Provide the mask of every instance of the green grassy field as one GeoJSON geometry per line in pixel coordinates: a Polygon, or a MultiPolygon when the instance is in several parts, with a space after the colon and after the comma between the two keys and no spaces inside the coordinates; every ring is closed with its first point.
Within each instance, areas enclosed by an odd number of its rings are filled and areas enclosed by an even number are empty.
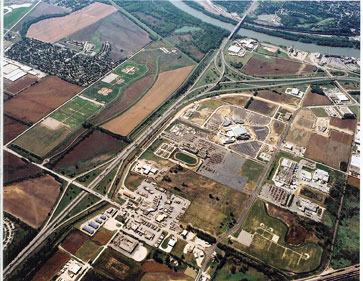
{"type": "Polygon", "coordinates": [[[61,122],[65,125],[72,130],[79,128],[86,120],[98,112],[102,108],[101,106],[84,99],[77,97],[75,99],[61,107],[61,108],[49,116],[61,122]]]}
{"type": "Polygon", "coordinates": [[[29,6],[31,7],[20,7],[12,10],[11,12],[4,15],[4,26],[5,28],[9,28],[13,26],[21,17],[33,7],[33,5],[29,6]]]}
{"type": "Polygon", "coordinates": [[[257,184],[257,183],[261,176],[264,170],[264,166],[256,162],[249,159],[247,159],[245,163],[244,163],[240,172],[240,175],[247,178],[248,180],[245,189],[252,191],[254,190],[257,184]]]}
{"type": "Polygon", "coordinates": [[[67,189],[58,206],[53,215],[52,219],[53,219],[69,204],[82,190],[76,186],[74,185],[70,185],[67,189]]]}
{"type": "Polygon", "coordinates": [[[87,240],[77,251],[75,255],[82,260],[86,262],[87,262],[93,259],[96,255],[100,249],[100,245],[99,247],[97,244],[90,240],[87,240]]]}
{"type": "Polygon", "coordinates": [[[115,167],[95,188],[95,190],[99,193],[103,195],[106,195],[106,193],[116,173],[117,169],[117,167],[115,167]]]}
{"type": "Polygon", "coordinates": [[[244,230],[252,234],[256,232],[252,242],[249,247],[243,245],[235,242],[234,245],[238,248],[261,259],[262,260],[278,268],[295,272],[309,272],[319,267],[323,249],[315,243],[305,243],[300,247],[293,246],[285,242],[285,238],[288,228],[282,221],[276,218],[268,216],[266,211],[264,202],[261,200],[257,200],[250,210],[243,227],[244,230]],[[269,232],[275,235],[279,236],[277,244],[271,241],[271,235],[267,234],[259,235],[257,231],[260,228],[268,229],[269,232]]]}
{"type": "Polygon", "coordinates": [[[177,152],[175,155],[175,158],[181,161],[186,163],[188,165],[194,165],[199,161],[196,158],[189,155],[181,152],[177,152]]]}
{"type": "Polygon", "coordinates": [[[327,117],[329,116],[323,108],[312,108],[311,110],[316,116],[317,117],[327,117]]]}
{"type": "Polygon", "coordinates": [[[95,203],[101,200],[93,194],[89,194],[83,199],[82,199],[72,211],[70,214],[70,216],[71,216],[75,215],[84,210],[95,203]]]}

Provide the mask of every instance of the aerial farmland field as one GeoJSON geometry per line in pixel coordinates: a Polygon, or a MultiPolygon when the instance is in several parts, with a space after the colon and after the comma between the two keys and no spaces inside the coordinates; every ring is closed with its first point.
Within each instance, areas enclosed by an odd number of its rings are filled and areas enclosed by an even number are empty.
{"type": "Polygon", "coordinates": [[[116,8],[110,5],[103,4],[103,3],[96,2],[80,10],[74,12],[66,16],[47,19],[38,22],[31,25],[27,33],[27,37],[37,39],[43,42],[47,42],[52,43],[56,42],[61,39],[68,36],[73,33],[86,27],[115,12],[116,12],[116,8]]]}
{"type": "Polygon", "coordinates": [[[102,128],[121,135],[126,136],[142,121],[154,110],[168,98],[181,84],[186,78],[194,66],[186,67],[166,72],[159,75],[156,82],[143,98],[139,101],[130,109],[120,116],[104,124],[102,128]]]}
{"type": "Polygon", "coordinates": [[[71,84],[53,76],[48,76],[33,86],[30,87],[4,103],[4,112],[9,115],[23,121],[33,123],[39,120],[46,115],[82,90],[84,88],[71,84]],[[28,110],[24,110],[25,107],[28,110]]]}
{"type": "Polygon", "coordinates": [[[5,144],[10,141],[16,137],[21,133],[26,130],[29,126],[22,123],[5,115],[3,119],[3,139],[5,144]]]}
{"type": "Polygon", "coordinates": [[[29,87],[37,81],[38,81],[37,77],[30,75],[26,75],[26,76],[18,80],[14,83],[13,83],[8,87],[5,89],[7,93],[12,94],[10,95],[15,95],[27,88],[29,87]]]}
{"type": "Polygon", "coordinates": [[[39,228],[47,217],[49,212],[52,208],[57,199],[60,189],[61,183],[56,181],[53,177],[46,175],[38,178],[30,179],[9,185],[4,188],[4,210],[9,213],[35,228],[39,228]]]}

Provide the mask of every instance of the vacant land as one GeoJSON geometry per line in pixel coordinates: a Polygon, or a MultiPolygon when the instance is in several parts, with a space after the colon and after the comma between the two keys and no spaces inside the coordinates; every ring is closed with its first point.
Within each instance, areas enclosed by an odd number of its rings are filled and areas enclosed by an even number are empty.
{"type": "Polygon", "coordinates": [[[295,144],[302,147],[306,147],[309,142],[311,134],[312,134],[311,130],[313,127],[316,120],[316,118],[314,114],[308,109],[303,109],[296,115],[291,127],[286,138],[287,141],[295,144]]]}
{"type": "Polygon", "coordinates": [[[80,231],[76,230],[74,230],[74,231],[70,233],[62,243],[61,246],[63,248],[72,254],[75,254],[78,250],[89,238],[90,237],[80,231]]]}
{"type": "Polygon", "coordinates": [[[69,259],[70,257],[68,254],[60,250],[57,250],[53,256],[49,259],[47,261],[40,269],[35,275],[32,280],[33,281],[46,281],[51,280],[54,275],[60,270],[69,259]]]}
{"type": "Polygon", "coordinates": [[[27,75],[22,78],[18,80],[5,89],[5,93],[6,92],[12,95],[15,95],[32,85],[37,81],[38,81],[38,78],[34,76],[30,75],[27,75]]]}
{"type": "Polygon", "coordinates": [[[12,140],[27,129],[29,126],[22,123],[6,116],[7,115],[4,115],[3,120],[3,140],[4,144],[5,144],[12,140]]]}
{"type": "Polygon", "coordinates": [[[346,134],[335,131],[331,131],[330,138],[326,137],[316,134],[312,134],[308,143],[305,154],[304,156],[311,159],[325,164],[338,169],[340,168],[340,163],[343,162],[348,163],[350,154],[352,137],[351,135],[346,134]]]}
{"type": "Polygon", "coordinates": [[[99,272],[103,275],[114,280],[137,280],[141,278],[142,272],[138,264],[132,260],[124,256],[118,252],[108,247],[101,255],[97,260],[93,266],[99,272]]]}
{"type": "MultiPolygon", "coordinates": [[[[20,7],[14,9],[13,8],[11,12],[4,14],[4,26],[5,28],[9,28],[13,26],[16,22],[32,8],[33,4],[29,5],[31,6],[26,7],[27,5],[26,6],[22,6],[21,4],[25,2],[19,2],[20,4],[20,7]]],[[[12,3],[14,2],[9,2],[12,3]]],[[[25,4],[27,4],[26,2],[25,4]]]]}
{"type": "Polygon", "coordinates": [[[243,72],[249,75],[266,76],[273,75],[271,76],[278,75],[286,75],[303,74],[307,74],[311,73],[315,70],[314,66],[307,65],[292,61],[278,58],[267,58],[260,55],[256,56],[256,55],[251,58],[248,62],[243,68],[243,72]]]}
{"type": "Polygon", "coordinates": [[[24,161],[16,156],[4,150],[3,155],[3,163],[4,175],[3,179],[4,183],[5,184],[33,176],[41,173],[42,169],[30,163],[28,163],[24,161]]]}
{"type": "Polygon", "coordinates": [[[62,17],[52,18],[43,20],[38,22],[31,25],[27,33],[27,37],[33,38],[41,41],[46,42],[53,43],[63,38],[68,36],[73,33],[84,28],[117,11],[117,9],[110,5],[103,4],[103,3],[96,2],[80,10],[74,12],[66,16],[62,17]]]}
{"type": "Polygon", "coordinates": [[[266,99],[283,104],[292,106],[296,107],[299,104],[300,100],[300,99],[295,97],[291,95],[286,94],[276,91],[276,92],[269,90],[259,90],[257,96],[262,98],[266,99]]]}
{"type": "Polygon", "coordinates": [[[347,186],[346,193],[343,206],[341,218],[338,228],[336,244],[335,244],[332,261],[331,263],[334,269],[348,266],[353,265],[359,263],[359,248],[360,234],[359,230],[360,218],[360,192],[358,188],[350,186],[347,186]]]}
{"type": "Polygon", "coordinates": [[[351,131],[354,132],[356,128],[357,124],[357,120],[355,119],[342,119],[334,117],[333,116],[330,120],[330,121],[329,125],[335,127],[339,129],[346,129],[351,131]]]}
{"type": "Polygon", "coordinates": [[[307,241],[314,242],[318,242],[318,240],[314,233],[308,231],[300,224],[295,216],[290,212],[286,210],[269,203],[270,204],[266,204],[267,210],[268,215],[274,217],[278,218],[281,220],[289,227],[288,232],[285,238],[286,242],[292,245],[300,245],[307,241]]]}
{"type": "Polygon", "coordinates": [[[118,60],[122,58],[128,57],[140,49],[151,41],[147,32],[131,21],[125,16],[119,12],[110,15],[101,20],[86,27],[74,33],[69,37],[74,40],[81,41],[88,41],[99,46],[104,42],[109,42],[112,47],[109,55],[111,59],[118,60]]]}
{"type": "Polygon", "coordinates": [[[244,96],[233,95],[233,96],[224,95],[220,97],[220,100],[223,102],[238,106],[243,107],[245,106],[249,98],[244,96]]]}
{"type": "Polygon", "coordinates": [[[49,212],[52,208],[58,197],[60,190],[61,183],[57,182],[53,177],[47,175],[42,177],[27,180],[6,186],[4,189],[4,210],[35,228],[39,228],[47,217],[49,212]]]}
{"type": "Polygon", "coordinates": [[[114,133],[126,136],[135,128],[152,112],[166,100],[181,84],[186,78],[194,66],[189,66],[178,69],[161,73],[157,79],[157,81],[144,97],[139,101],[130,109],[120,116],[104,124],[102,127],[114,133]]]}
{"type": "Polygon", "coordinates": [[[34,123],[59,106],[82,90],[82,87],[71,84],[53,76],[48,76],[35,85],[30,87],[4,103],[4,112],[20,120],[34,123]]]}
{"type": "Polygon", "coordinates": [[[273,115],[276,110],[277,106],[274,104],[269,103],[259,100],[253,99],[249,106],[248,105],[248,109],[259,113],[265,115],[269,116],[273,116],[273,115]]]}
{"type": "Polygon", "coordinates": [[[312,93],[310,90],[305,96],[304,100],[303,101],[303,106],[323,105],[327,105],[331,104],[331,103],[328,98],[323,95],[318,95],[320,94],[312,93]]]}
{"type": "Polygon", "coordinates": [[[101,245],[104,245],[108,243],[108,242],[112,237],[114,233],[114,232],[108,230],[104,228],[101,228],[101,229],[97,231],[96,235],[93,237],[92,238],[93,241],[101,245]]]}
{"type": "Polygon", "coordinates": [[[251,192],[255,190],[257,183],[261,176],[263,172],[264,168],[262,165],[256,162],[249,159],[247,159],[245,163],[244,163],[240,172],[240,175],[246,177],[248,180],[246,184],[245,189],[246,189],[251,192]]]}
{"type": "Polygon", "coordinates": [[[98,245],[91,240],[87,240],[77,251],[75,255],[79,258],[86,262],[93,260],[100,248],[98,245]]]}
{"type": "Polygon", "coordinates": [[[122,150],[125,145],[124,141],[118,140],[107,134],[105,134],[97,130],[95,130],[88,136],[66,154],[58,161],[54,167],[56,171],[61,172],[67,174],[79,174],[86,171],[91,168],[104,162],[108,160],[118,152],[122,150]]]}
{"type": "Polygon", "coordinates": [[[319,265],[323,250],[321,247],[314,243],[305,243],[301,246],[297,247],[290,244],[285,241],[285,237],[289,227],[279,219],[271,217],[267,214],[265,204],[262,200],[257,200],[250,210],[243,227],[244,230],[254,235],[253,240],[250,246],[245,246],[238,243],[233,243],[239,248],[257,257],[270,264],[279,268],[296,272],[308,272],[318,267],[319,265]],[[273,236],[274,234],[277,241],[272,241],[273,236]]]}

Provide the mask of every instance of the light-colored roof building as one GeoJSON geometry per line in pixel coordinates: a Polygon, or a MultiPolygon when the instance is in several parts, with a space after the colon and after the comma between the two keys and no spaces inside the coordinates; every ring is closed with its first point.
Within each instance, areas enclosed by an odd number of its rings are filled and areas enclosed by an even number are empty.
{"type": "Polygon", "coordinates": [[[356,155],[352,155],[351,162],[351,166],[358,168],[360,168],[360,156],[356,155]]]}
{"type": "Polygon", "coordinates": [[[78,264],[74,264],[70,269],[70,271],[74,274],[78,274],[78,272],[79,272],[81,268],[78,264]]]}
{"type": "Polygon", "coordinates": [[[228,50],[230,52],[234,53],[238,53],[241,49],[242,48],[234,45],[233,45],[229,47],[228,50]]]}

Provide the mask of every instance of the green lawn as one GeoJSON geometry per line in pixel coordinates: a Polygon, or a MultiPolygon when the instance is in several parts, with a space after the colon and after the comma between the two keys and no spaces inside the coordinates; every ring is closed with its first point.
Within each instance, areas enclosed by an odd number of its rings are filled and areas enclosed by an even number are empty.
{"type": "Polygon", "coordinates": [[[95,188],[95,190],[99,193],[103,195],[106,195],[106,193],[116,173],[118,167],[115,167],[95,188]]]}
{"type": "Polygon", "coordinates": [[[78,249],[75,255],[79,258],[86,262],[87,262],[93,259],[97,254],[100,249],[100,245],[99,247],[97,244],[90,240],[88,240],[80,247],[82,248],[78,249]]]}
{"type": "Polygon", "coordinates": [[[175,155],[175,158],[184,162],[188,165],[194,165],[199,161],[196,158],[189,155],[181,152],[177,152],[175,155]]]}
{"type": "Polygon", "coordinates": [[[71,216],[75,215],[84,210],[95,203],[101,200],[99,198],[92,194],[88,194],[84,199],[82,199],[72,211],[70,214],[70,216],[71,216]]]}
{"type": "Polygon", "coordinates": [[[9,28],[13,26],[17,21],[18,20],[30,10],[33,6],[32,4],[30,7],[20,7],[12,10],[11,12],[4,15],[4,26],[5,28],[9,28]]]}
{"type": "Polygon", "coordinates": [[[67,189],[58,206],[53,215],[52,219],[53,219],[69,204],[82,190],[78,187],[74,185],[70,185],[67,189]]]}
{"type": "Polygon", "coordinates": [[[245,187],[247,190],[252,191],[254,190],[257,184],[257,183],[261,176],[264,170],[264,166],[252,160],[248,159],[247,159],[245,163],[244,163],[240,172],[240,175],[247,178],[248,179],[247,183],[245,187]]]}
{"type": "Polygon", "coordinates": [[[323,108],[312,108],[311,110],[316,116],[317,117],[327,117],[329,116],[323,108]]]}

